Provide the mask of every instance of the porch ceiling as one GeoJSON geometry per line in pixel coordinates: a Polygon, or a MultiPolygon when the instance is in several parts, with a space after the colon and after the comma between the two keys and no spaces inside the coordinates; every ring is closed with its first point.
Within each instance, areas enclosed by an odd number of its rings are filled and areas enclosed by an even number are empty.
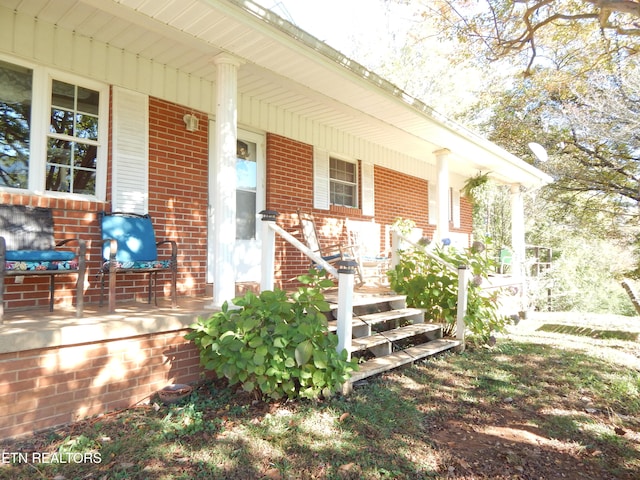
{"type": "Polygon", "coordinates": [[[446,147],[452,152],[451,169],[467,176],[476,170],[491,171],[498,181],[531,185],[549,181],[546,175],[491,143],[440,116],[428,107],[296,27],[247,0],[0,0],[0,4],[15,11],[132,53],[140,57],[172,67],[193,76],[214,82],[217,75],[212,60],[220,52],[229,52],[246,62],[238,71],[239,92],[247,98],[277,106],[295,115],[313,120],[365,140],[430,163],[435,161],[433,152],[446,147]]]}

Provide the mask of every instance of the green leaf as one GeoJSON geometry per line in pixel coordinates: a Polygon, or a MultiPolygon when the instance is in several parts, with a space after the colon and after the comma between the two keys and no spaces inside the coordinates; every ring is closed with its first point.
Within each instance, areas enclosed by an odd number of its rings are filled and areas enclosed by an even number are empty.
{"type": "Polygon", "coordinates": [[[313,383],[315,387],[322,387],[326,385],[325,376],[325,372],[321,370],[316,370],[313,374],[313,383]]]}
{"type": "Polygon", "coordinates": [[[313,346],[311,342],[307,340],[301,343],[296,347],[295,354],[295,359],[299,367],[309,362],[312,356],[313,352],[313,346]]]}
{"type": "Polygon", "coordinates": [[[260,345],[256,350],[256,354],[263,356],[267,356],[268,352],[269,352],[268,347],[269,346],[264,345],[260,345]]]}
{"type": "Polygon", "coordinates": [[[275,339],[274,337],[273,343],[276,348],[284,348],[287,346],[288,342],[284,337],[276,337],[275,339]]]}
{"type": "Polygon", "coordinates": [[[313,355],[313,362],[315,367],[319,369],[326,369],[328,366],[328,357],[326,353],[322,351],[316,351],[313,355]]]}
{"type": "Polygon", "coordinates": [[[219,340],[221,341],[226,339],[229,337],[235,337],[235,335],[236,335],[234,331],[227,331],[220,335],[219,340]]]}
{"type": "Polygon", "coordinates": [[[248,382],[243,383],[242,387],[244,391],[248,392],[252,392],[255,388],[255,386],[254,382],[250,381],[248,382]]]}

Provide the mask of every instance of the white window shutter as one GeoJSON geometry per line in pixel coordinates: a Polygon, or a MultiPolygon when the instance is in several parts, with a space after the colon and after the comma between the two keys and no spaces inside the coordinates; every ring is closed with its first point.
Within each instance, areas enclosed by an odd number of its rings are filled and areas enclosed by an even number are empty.
{"type": "Polygon", "coordinates": [[[113,142],[112,165],[112,210],[122,212],[144,214],[148,213],[148,157],[149,147],[148,118],[149,114],[148,97],[149,96],[121,88],[113,87],[113,142]]]}
{"type": "Polygon", "coordinates": [[[330,164],[328,152],[314,147],[313,159],[314,193],[313,205],[315,209],[329,210],[330,206],[330,164]]]}
{"type": "Polygon", "coordinates": [[[375,200],[374,177],[374,165],[370,163],[361,162],[362,190],[362,214],[365,216],[375,216],[375,200]]]}
{"type": "Polygon", "coordinates": [[[437,190],[435,182],[429,181],[428,184],[428,218],[429,224],[433,225],[437,225],[437,190]]]}
{"type": "Polygon", "coordinates": [[[452,220],[454,228],[461,228],[461,205],[460,207],[461,198],[460,191],[452,188],[452,220]]]}

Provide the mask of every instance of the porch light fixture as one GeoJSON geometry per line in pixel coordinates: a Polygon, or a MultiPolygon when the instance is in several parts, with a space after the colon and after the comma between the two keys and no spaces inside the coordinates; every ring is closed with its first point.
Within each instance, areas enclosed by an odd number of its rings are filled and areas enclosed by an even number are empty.
{"type": "Polygon", "coordinates": [[[195,115],[191,114],[185,114],[183,118],[183,120],[186,126],[186,130],[192,132],[197,131],[198,129],[198,124],[199,120],[198,119],[195,115]]]}

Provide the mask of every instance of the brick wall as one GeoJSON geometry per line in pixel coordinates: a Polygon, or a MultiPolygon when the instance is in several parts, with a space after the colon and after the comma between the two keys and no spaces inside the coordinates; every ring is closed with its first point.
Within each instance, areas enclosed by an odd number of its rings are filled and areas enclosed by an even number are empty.
{"type": "MultiPolygon", "coordinates": [[[[298,229],[296,213],[297,209],[313,213],[324,244],[329,245],[346,241],[345,219],[370,221],[371,217],[364,217],[360,209],[332,206],[329,211],[313,210],[313,147],[275,134],[267,134],[267,208],[280,212],[278,224],[302,241],[304,241],[298,229]]],[[[375,221],[383,226],[392,224],[397,217],[412,219],[427,234],[433,234],[434,226],[428,224],[428,181],[377,166],[374,171],[375,179],[375,221]]],[[[276,237],[276,284],[284,289],[296,285],[295,277],[308,271],[310,263],[306,257],[285,241],[276,237]]],[[[380,239],[380,245],[385,246],[384,237],[380,239]]],[[[380,234],[384,236],[384,226],[380,234]]],[[[466,212],[466,203],[462,210],[466,212]]]]}
{"type": "Polygon", "coordinates": [[[458,229],[451,228],[452,231],[465,233],[469,234],[473,234],[473,206],[469,199],[461,197],[460,205],[461,225],[458,229]]]}
{"type": "Polygon", "coordinates": [[[89,416],[127,407],[144,400],[162,387],[172,383],[192,383],[200,378],[201,369],[197,349],[183,338],[185,331],[175,331],[99,343],[25,351],[0,355],[0,403],[2,410],[0,417],[0,439],[12,437],[71,422],[89,416]]]}
{"type": "MultiPolygon", "coordinates": [[[[186,109],[177,105],[150,97],[149,180],[149,212],[153,220],[157,238],[175,240],[178,245],[178,295],[203,295],[205,290],[207,253],[208,159],[208,123],[206,115],[186,109]],[[187,112],[197,116],[199,120],[199,130],[191,133],[185,129],[183,117],[187,112]]],[[[169,296],[169,274],[162,281],[165,296],[169,296]]],[[[144,282],[136,287],[136,292],[145,291],[144,282]]]]}
{"type": "Polygon", "coordinates": [[[421,228],[426,235],[432,235],[436,227],[429,224],[429,213],[428,184],[427,180],[407,175],[386,168],[375,166],[375,203],[376,222],[385,225],[390,225],[399,217],[414,220],[417,228],[421,228]]]}
{"type": "MultiPolygon", "coordinates": [[[[97,212],[105,207],[105,203],[63,199],[50,197],[44,197],[4,192],[0,192],[0,203],[49,208],[53,210],[55,241],[77,237],[85,239],[88,251],[86,286],[91,285],[85,297],[86,302],[91,301],[91,296],[97,294],[95,274],[100,263],[100,231],[97,219],[97,212]]],[[[45,309],[48,305],[49,291],[49,276],[24,276],[21,283],[16,282],[16,277],[6,277],[5,295],[4,299],[9,309],[41,307],[45,309]]],[[[57,305],[70,305],[75,304],[75,293],[76,275],[56,275],[56,285],[55,300],[57,305]]],[[[69,248],[75,248],[76,244],[70,244],[69,248]]]]}
{"type": "MultiPolygon", "coordinates": [[[[196,132],[186,132],[182,118],[184,114],[194,112],[170,103],[150,98],[149,177],[149,208],[158,240],[165,239],[175,240],[178,244],[178,295],[203,295],[205,290],[206,270],[208,175],[208,162],[207,119],[205,115],[196,113],[200,120],[200,129],[196,132]]],[[[56,240],[72,237],[80,237],[86,239],[88,252],[85,303],[99,302],[99,282],[96,276],[101,262],[98,211],[111,211],[111,183],[108,182],[106,203],[0,192],[0,203],[39,206],[53,209],[56,240]]],[[[14,276],[6,280],[5,302],[8,310],[21,308],[46,307],[48,303],[49,277],[26,276],[17,284],[14,276]]],[[[118,275],[116,295],[118,301],[137,299],[146,301],[148,288],[147,276],[139,274],[118,275]]],[[[56,276],[55,304],[68,306],[75,303],[75,276],[56,276]]],[[[169,274],[158,276],[158,296],[169,296],[169,274]]]]}

